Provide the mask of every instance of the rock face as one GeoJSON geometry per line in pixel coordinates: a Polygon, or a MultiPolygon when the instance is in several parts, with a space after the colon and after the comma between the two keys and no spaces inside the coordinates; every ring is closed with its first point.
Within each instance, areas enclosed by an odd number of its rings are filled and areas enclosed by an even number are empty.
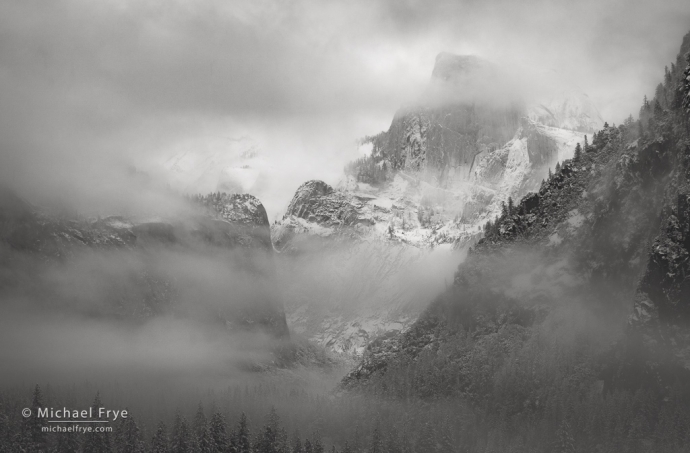
{"type": "Polygon", "coordinates": [[[690,154],[689,119],[680,101],[690,90],[683,85],[683,54],[690,50],[690,33],[685,37],[679,58],[651,104],[642,105],[639,123],[631,120],[618,127],[604,126],[581,156],[568,160],[535,192],[505,209],[496,221],[485,224],[484,235],[458,269],[452,286],[437,299],[406,332],[382,338],[369,345],[360,364],[343,381],[344,388],[396,395],[413,393],[424,398],[437,398],[444,395],[460,396],[482,408],[502,407],[514,416],[545,417],[542,407],[550,405],[549,396],[540,390],[571,392],[613,392],[621,389],[667,395],[671,389],[685,384],[690,373],[690,219],[690,154]],[[551,365],[565,371],[566,379],[554,370],[546,371],[551,365]]]}
{"type": "MultiPolygon", "coordinates": [[[[521,93],[524,89],[496,66],[475,56],[460,56],[443,53],[438,56],[429,87],[417,104],[398,110],[388,131],[367,139],[373,146],[371,159],[391,170],[403,172],[451,195],[454,203],[440,203],[454,223],[471,229],[500,213],[501,205],[510,197],[517,199],[538,188],[541,181],[557,163],[571,157],[576,143],[604,124],[590,99],[574,87],[559,81],[552,84],[551,90],[525,98],[521,93]]],[[[458,239],[467,240],[465,235],[459,234],[458,239]]]]}
{"type": "MultiPolygon", "coordinates": [[[[108,290],[106,299],[113,299],[113,303],[99,309],[101,313],[135,320],[174,310],[185,289],[178,286],[179,275],[165,263],[165,256],[178,259],[204,259],[209,256],[226,267],[241,266],[243,271],[267,287],[275,284],[275,269],[271,263],[273,251],[270,238],[270,225],[264,208],[255,196],[240,194],[216,194],[196,198],[168,217],[146,220],[114,216],[92,220],[75,217],[57,216],[41,212],[23,201],[8,189],[0,190],[0,245],[6,255],[2,265],[8,275],[20,273],[17,262],[35,263],[35,270],[24,270],[39,275],[54,263],[66,269],[92,259],[97,263],[106,263],[112,259],[112,266],[131,289],[108,290]]],[[[212,316],[231,327],[246,328],[257,326],[279,336],[288,335],[282,303],[277,299],[277,291],[264,291],[261,297],[239,302],[231,293],[226,304],[220,297],[216,304],[221,306],[212,313],[200,313],[206,309],[199,308],[199,317],[212,316]]],[[[21,279],[12,279],[0,288],[20,290],[21,279]]]]}
{"type": "MultiPolygon", "coordinates": [[[[257,250],[272,251],[272,246],[270,234],[270,223],[265,209],[257,198],[248,194],[235,194],[217,193],[200,199],[201,204],[207,208],[205,216],[216,221],[209,222],[203,217],[197,217],[197,232],[203,237],[210,241],[220,233],[222,238],[220,242],[227,247],[240,247],[257,250]]],[[[214,242],[219,243],[217,238],[214,242]]]]}
{"type": "MultiPolygon", "coordinates": [[[[437,57],[429,85],[415,104],[403,107],[396,113],[388,130],[363,141],[372,148],[370,155],[348,166],[346,175],[335,188],[320,181],[309,181],[298,188],[282,220],[272,227],[274,246],[283,253],[310,253],[324,249],[332,250],[336,260],[346,263],[338,266],[324,262],[320,269],[332,288],[339,288],[338,279],[346,279],[343,269],[356,263],[371,272],[358,274],[361,279],[347,282],[350,286],[370,288],[351,296],[362,317],[345,308],[347,290],[325,292],[323,299],[335,301],[328,310],[313,306],[291,291],[288,317],[301,333],[337,351],[358,355],[367,341],[377,336],[407,329],[437,290],[426,287],[426,296],[405,284],[412,268],[417,275],[423,275],[415,263],[421,263],[432,253],[451,268],[463,259],[463,254],[451,251],[473,244],[481,237],[483,224],[501,214],[502,204],[538,189],[542,180],[556,163],[572,156],[575,144],[604,123],[585,95],[562,85],[546,99],[523,99],[517,85],[495,65],[475,56],[461,56],[443,53],[437,57]],[[373,269],[386,269],[377,291],[369,282],[382,273],[373,269]],[[385,295],[396,294],[397,302],[385,295]],[[348,249],[351,253],[341,254],[340,249],[348,249]]],[[[452,281],[452,272],[436,267],[436,277],[425,276],[442,288],[444,281],[452,281]]]]}
{"type": "Polygon", "coordinates": [[[358,210],[362,207],[354,198],[343,192],[337,192],[330,186],[322,181],[313,180],[305,183],[298,188],[287,209],[285,216],[292,216],[326,226],[337,227],[351,227],[361,222],[367,222],[367,218],[360,218],[358,210]]]}

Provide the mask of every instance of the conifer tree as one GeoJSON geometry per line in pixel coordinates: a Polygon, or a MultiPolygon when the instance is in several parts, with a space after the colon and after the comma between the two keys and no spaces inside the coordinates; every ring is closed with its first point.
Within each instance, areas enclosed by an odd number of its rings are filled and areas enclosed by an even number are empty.
{"type": "Polygon", "coordinates": [[[400,444],[400,440],[398,436],[397,432],[394,428],[389,431],[386,443],[386,450],[385,448],[386,453],[402,453],[402,448],[400,444]]]}
{"type": "Polygon", "coordinates": [[[556,443],[554,447],[555,453],[575,453],[574,441],[571,432],[570,424],[568,423],[566,419],[563,419],[556,433],[556,443]]]}
{"type": "Polygon", "coordinates": [[[293,436],[292,446],[291,453],[304,453],[304,451],[299,433],[300,432],[296,431],[293,436]]]}
{"type": "Polygon", "coordinates": [[[324,453],[324,448],[318,435],[314,434],[312,445],[313,453],[324,453]]]}
{"type": "Polygon", "coordinates": [[[372,432],[372,436],[370,446],[368,450],[369,453],[383,453],[383,448],[380,430],[378,423],[372,432]]]}
{"type": "Polygon", "coordinates": [[[46,443],[45,435],[42,431],[42,425],[38,416],[38,409],[44,407],[43,396],[39,385],[37,383],[33,392],[33,396],[31,406],[31,416],[25,419],[26,428],[31,441],[34,445],[34,448],[39,449],[46,443]]]}
{"type": "Polygon", "coordinates": [[[202,404],[200,402],[197,409],[194,420],[194,426],[195,434],[198,438],[203,432],[206,427],[207,423],[202,404]]]}
{"type": "Polygon", "coordinates": [[[681,108],[684,109],[686,113],[690,114],[690,52],[686,56],[687,65],[683,73],[683,80],[680,88],[681,98],[681,108]]]}
{"type": "Polygon", "coordinates": [[[555,169],[555,170],[557,174],[560,173],[561,169],[561,167],[560,162],[557,162],[555,169]]]}
{"type": "MultiPolygon", "coordinates": [[[[67,432],[63,433],[59,433],[57,437],[57,443],[52,453],[73,453],[79,451],[80,447],[79,441],[80,437],[78,433],[71,432],[67,432]]],[[[4,451],[1,448],[0,451],[4,451]]],[[[9,452],[11,450],[5,450],[9,452]]]]}
{"type": "Polygon", "coordinates": [[[427,453],[435,453],[437,452],[435,436],[434,430],[432,425],[427,422],[422,427],[416,442],[415,447],[415,452],[418,453],[424,452],[427,453]]]}
{"type": "MultiPolygon", "coordinates": [[[[509,196],[508,201],[508,213],[509,215],[513,215],[514,211],[514,203],[512,197],[509,196]]],[[[550,172],[550,169],[549,170],[550,172]]]]}
{"type": "Polygon", "coordinates": [[[119,453],[144,453],[144,445],[141,437],[141,433],[139,428],[132,416],[128,416],[127,418],[121,418],[120,421],[116,436],[116,451],[119,453]]]}
{"type": "Polygon", "coordinates": [[[269,414],[267,424],[257,438],[256,449],[257,453],[277,453],[278,438],[279,422],[279,418],[274,407],[269,414]]]}
{"type": "Polygon", "coordinates": [[[151,453],[168,453],[168,440],[165,423],[160,422],[154,435],[152,440],[152,444],[151,453]]]}
{"type": "Polygon", "coordinates": [[[215,451],[220,452],[225,452],[229,449],[229,444],[226,426],[226,422],[224,416],[220,413],[216,411],[211,418],[210,427],[209,429],[215,451]]]}
{"type": "Polygon", "coordinates": [[[215,453],[216,451],[215,445],[209,431],[208,426],[205,426],[197,437],[196,448],[197,453],[215,453]]]}
{"type": "MultiPolygon", "coordinates": [[[[84,441],[83,450],[84,453],[106,453],[112,451],[109,432],[98,432],[94,431],[92,432],[86,433],[84,441]]],[[[97,392],[92,407],[93,414],[99,414],[99,408],[102,407],[102,403],[100,399],[100,394],[97,392]]]]}
{"type": "MultiPolygon", "coordinates": [[[[577,161],[578,161],[581,159],[582,155],[582,149],[579,142],[578,142],[575,148],[574,156],[574,160],[577,161]]],[[[585,146],[587,147],[586,141],[586,137],[585,140],[585,146]]]]}
{"type": "Polygon", "coordinates": [[[656,98],[654,104],[654,115],[657,116],[661,115],[663,112],[663,110],[660,103],[658,98],[656,98]]]}
{"type": "Polygon", "coordinates": [[[171,443],[171,447],[170,449],[171,453],[184,453],[192,450],[193,446],[192,439],[192,435],[188,424],[186,418],[182,417],[177,413],[175,419],[171,443]]]}
{"type": "Polygon", "coordinates": [[[237,429],[235,434],[233,437],[234,442],[234,447],[235,451],[232,453],[251,453],[251,448],[250,435],[246,415],[242,413],[239,420],[237,429]]]}

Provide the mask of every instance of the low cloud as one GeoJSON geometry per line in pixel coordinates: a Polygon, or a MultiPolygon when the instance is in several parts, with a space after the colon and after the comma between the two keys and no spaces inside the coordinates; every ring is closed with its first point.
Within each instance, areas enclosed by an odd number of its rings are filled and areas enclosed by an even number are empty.
{"type": "Polygon", "coordinates": [[[202,2],[106,1],[61,0],[49,2],[11,0],[0,5],[0,179],[34,200],[59,197],[89,210],[116,211],[142,194],[128,192],[118,169],[132,165],[140,167],[162,159],[184,143],[191,151],[225,137],[238,138],[249,134],[264,144],[262,151],[278,170],[267,203],[271,218],[278,217],[301,182],[314,176],[335,183],[345,162],[358,157],[355,140],[388,128],[395,109],[418,97],[428,82],[436,55],[442,51],[483,56],[509,72],[516,66],[553,69],[589,94],[608,122],[619,122],[638,109],[642,95],[650,95],[663,74],[663,66],[674,60],[680,40],[690,22],[690,13],[684,1],[542,2],[475,1],[437,2],[379,0],[344,2],[206,1],[202,2]]]}

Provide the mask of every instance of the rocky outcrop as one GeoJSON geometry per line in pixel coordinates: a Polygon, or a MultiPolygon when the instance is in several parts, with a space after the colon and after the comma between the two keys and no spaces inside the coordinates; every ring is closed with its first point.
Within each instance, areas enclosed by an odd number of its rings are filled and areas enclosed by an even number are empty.
{"type": "Polygon", "coordinates": [[[310,249],[327,246],[327,242],[339,241],[360,238],[367,234],[376,222],[375,218],[367,207],[367,200],[342,190],[337,190],[322,181],[312,180],[301,185],[297,190],[282,220],[278,223],[272,226],[272,235],[274,247],[280,251],[288,251],[297,252],[304,248],[310,249]],[[327,238],[326,243],[322,240],[327,238]]]}
{"type": "Polygon", "coordinates": [[[361,203],[345,192],[335,190],[330,186],[322,181],[312,180],[301,185],[297,190],[287,209],[285,216],[292,216],[322,225],[333,227],[347,227],[355,225],[359,222],[366,222],[365,218],[359,216],[359,210],[361,203]]]}
{"type": "Polygon", "coordinates": [[[201,198],[200,202],[206,209],[205,216],[195,216],[194,234],[213,244],[230,248],[239,247],[256,250],[262,250],[268,252],[272,251],[270,224],[265,208],[257,198],[249,194],[234,194],[219,193],[201,198]]]}

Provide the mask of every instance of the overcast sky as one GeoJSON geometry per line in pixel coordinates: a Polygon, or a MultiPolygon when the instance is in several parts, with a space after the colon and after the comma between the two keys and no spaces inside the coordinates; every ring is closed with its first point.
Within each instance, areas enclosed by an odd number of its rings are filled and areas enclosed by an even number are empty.
{"type": "Polygon", "coordinates": [[[394,0],[304,1],[218,0],[173,1],[0,0],[0,178],[12,184],[44,191],[96,185],[115,161],[141,163],[185,143],[191,147],[249,134],[261,142],[267,156],[296,175],[284,190],[292,193],[302,177],[334,178],[346,161],[356,156],[355,139],[387,128],[397,107],[418,94],[431,74],[435,55],[441,51],[478,54],[499,63],[512,62],[558,70],[592,97],[605,120],[618,123],[631,112],[635,116],[644,93],[650,96],[663,75],[663,67],[675,59],[682,37],[690,28],[690,3],[686,0],[645,1],[475,0],[435,2],[394,0]]]}

